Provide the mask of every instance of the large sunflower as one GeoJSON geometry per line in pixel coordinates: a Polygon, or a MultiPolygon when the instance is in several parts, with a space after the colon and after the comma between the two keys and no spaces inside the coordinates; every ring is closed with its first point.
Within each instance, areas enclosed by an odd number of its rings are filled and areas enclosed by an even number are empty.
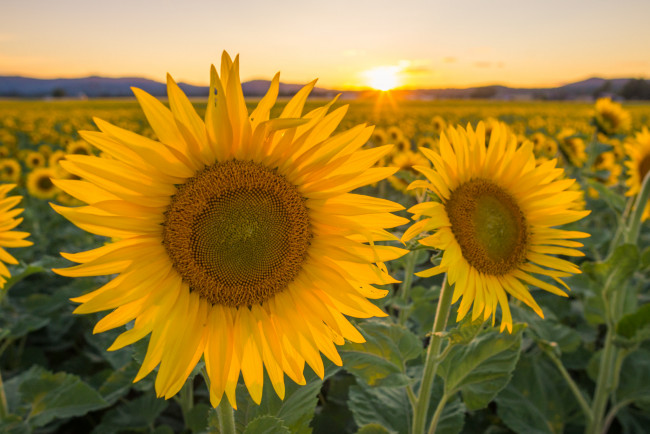
{"type": "Polygon", "coordinates": [[[18,261],[10,254],[5,250],[7,248],[32,246],[33,242],[23,239],[31,235],[27,232],[12,231],[23,221],[23,218],[15,218],[24,210],[14,207],[22,200],[22,196],[13,196],[7,197],[7,193],[17,185],[13,184],[4,184],[0,186],[0,288],[3,288],[7,280],[11,275],[5,264],[18,264],[18,261]]]}
{"type": "Polygon", "coordinates": [[[417,204],[409,210],[417,220],[405,233],[402,240],[408,240],[421,233],[431,231],[435,233],[420,240],[421,244],[444,251],[440,265],[417,274],[426,278],[446,271],[449,284],[455,285],[452,303],[462,297],[456,320],[462,319],[473,305],[472,319],[494,317],[497,305],[501,306],[501,330],[513,328],[507,294],[521,300],[542,317],[543,313],[526,286],[533,285],[558,295],[567,296],[562,289],[537,278],[532,273],[548,276],[568,289],[561,278],[580,271],[573,263],[550,255],[584,256],[575,248],[583,245],[569,239],[587,237],[586,233],[557,229],[551,227],[579,220],[590,212],[574,210],[581,193],[567,190],[575,180],[559,179],[564,170],[556,168],[556,159],[536,165],[532,143],[527,142],[518,148],[516,136],[508,131],[506,125],[498,124],[492,129],[489,146],[485,145],[485,127],[481,122],[476,129],[451,128],[440,139],[440,153],[426,148],[420,149],[433,164],[433,168],[416,166],[428,179],[412,182],[410,188],[428,188],[440,200],[417,204]]]}
{"type": "Polygon", "coordinates": [[[347,105],[327,113],[333,102],[302,115],[304,103],[316,81],[307,85],[287,103],[278,119],[268,120],[278,94],[279,74],[274,77],[267,94],[249,115],[240,85],[238,56],[234,61],[224,52],[220,73],[211,68],[211,89],[204,122],[170,76],[167,83],[170,109],[140,89],[133,90],[158,140],[154,141],[96,119],[100,132],[81,132],[82,137],[101,151],[103,157],[70,155],[59,164],[82,179],[54,181],[61,189],[89,205],[77,208],[52,207],[82,229],[114,239],[111,243],[87,252],[62,255],[80,265],[55,271],[66,276],[118,275],[100,289],[73,300],[80,303],[76,314],[116,309],[99,322],[93,331],[102,332],[135,320],[133,327],[119,336],[109,350],[119,349],[150,334],[148,350],[135,381],[159,367],[155,387],[158,395],[168,398],[177,393],[198,361],[204,357],[210,384],[211,403],[216,406],[225,392],[235,407],[235,389],[240,373],[255,403],[261,402],[264,366],[276,393],[284,397],[284,373],[300,385],[305,383],[303,372],[305,362],[322,378],[324,370],[320,352],[337,364],[342,364],[335,346],[347,340],[363,343],[363,338],[343,315],[361,318],[386,315],[366,298],[382,298],[386,292],[372,285],[394,282],[381,263],[406,254],[405,250],[375,242],[395,239],[386,229],[407,221],[390,213],[403,207],[387,200],[349,193],[356,188],[388,177],[398,169],[371,167],[390,150],[390,146],[361,150],[374,128],[363,125],[332,135],[346,112],[347,105]]]}
{"type": "MultiPolygon", "coordinates": [[[[625,184],[628,186],[627,196],[633,196],[640,193],[641,187],[645,177],[650,173],[650,132],[647,127],[643,127],[642,131],[636,133],[634,139],[624,145],[629,158],[625,163],[628,169],[628,177],[625,184]]],[[[650,218],[650,201],[645,205],[645,209],[642,218],[644,221],[650,218]]]]}

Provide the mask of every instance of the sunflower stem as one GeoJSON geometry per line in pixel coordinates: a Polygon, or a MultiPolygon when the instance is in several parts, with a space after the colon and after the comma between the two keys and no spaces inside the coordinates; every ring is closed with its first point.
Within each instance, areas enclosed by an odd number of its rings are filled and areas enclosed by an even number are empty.
{"type": "Polygon", "coordinates": [[[631,216],[627,230],[626,237],[626,242],[636,244],[639,234],[642,222],[644,211],[650,198],[650,173],[645,175],[645,177],[639,194],[635,202],[635,207],[631,216]]]}
{"type": "Polygon", "coordinates": [[[430,425],[429,427],[428,434],[435,434],[437,427],[439,421],[445,406],[449,398],[447,394],[443,394],[437,406],[430,425]]]}
{"type": "Polygon", "coordinates": [[[190,380],[183,386],[180,393],[179,404],[180,404],[183,418],[186,428],[188,428],[188,421],[189,413],[194,405],[193,398],[193,381],[190,380]]]}
{"type": "Polygon", "coordinates": [[[4,388],[4,384],[3,382],[1,372],[0,375],[0,421],[4,421],[6,418],[9,412],[8,411],[8,406],[4,388]]]}
{"type": "Polygon", "coordinates": [[[406,255],[405,262],[405,273],[400,292],[400,300],[402,305],[399,311],[398,318],[399,325],[404,325],[408,318],[406,306],[409,298],[410,289],[412,284],[416,260],[416,256],[418,255],[419,251],[411,251],[406,255]]]}
{"type": "Polygon", "coordinates": [[[544,352],[550,359],[557,368],[571,390],[579,404],[583,412],[588,424],[593,420],[593,414],[591,409],[584,396],[564,366],[559,358],[555,355],[550,347],[543,347],[544,352]]]}
{"type": "Polygon", "coordinates": [[[236,434],[235,428],[234,411],[227,398],[224,396],[219,404],[217,408],[220,432],[222,434],[236,434]]]}
{"type": "Polygon", "coordinates": [[[441,333],[446,327],[453,293],[445,275],[438,304],[433,326],[430,344],[428,348],[419,392],[417,402],[414,408],[413,423],[412,434],[419,434],[424,432],[431,394],[437,369],[440,362],[439,356],[443,338],[441,333]]]}

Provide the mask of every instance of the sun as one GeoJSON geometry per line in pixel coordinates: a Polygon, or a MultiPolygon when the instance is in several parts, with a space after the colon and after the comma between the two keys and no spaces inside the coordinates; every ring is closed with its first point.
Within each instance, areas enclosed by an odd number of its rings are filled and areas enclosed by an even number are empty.
{"type": "Polygon", "coordinates": [[[364,72],[364,75],[367,79],[367,84],[374,89],[382,91],[387,91],[399,86],[400,82],[398,75],[399,75],[399,67],[393,66],[380,66],[368,70],[364,72]]]}

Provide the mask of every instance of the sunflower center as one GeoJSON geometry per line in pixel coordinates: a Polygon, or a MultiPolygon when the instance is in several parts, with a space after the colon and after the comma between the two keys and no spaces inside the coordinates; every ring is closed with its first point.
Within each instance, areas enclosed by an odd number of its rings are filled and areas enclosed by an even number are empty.
{"type": "Polygon", "coordinates": [[[49,176],[42,176],[38,178],[37,183],[38,189],[42,191],[50,191],[54,186],[49,176]]]}
{"type": "Polygon", "coordinates": [[[257,163],[234,160],[207,167],[179,187],[166,212],[163,227],[163,243],[176,270],[191,288],[211,303],[235,307],[263,302],[284,289],[298,274],[306,257],[312,236],[309,217],[305,201],[296,188],[275,171],[257,163]]]}
{"type": "Polygon", "coordinates": [[[524,262],[527,249],[528,237],[527,223],[524,215],[512,196],[500,187],[485,179],[474,179],[463,184],[453,191],[445,207],[451,223],[451,229],[461,249],[462,254],[469,264],[481,272],[491,275],[504,275],[524,262]]]}
{"type": "Polygon", "coordinates": [[[640,181],[642,184],[644,179],[650,172],[650,154],[644,157],[639,164],[639,169],[640,181]]]}

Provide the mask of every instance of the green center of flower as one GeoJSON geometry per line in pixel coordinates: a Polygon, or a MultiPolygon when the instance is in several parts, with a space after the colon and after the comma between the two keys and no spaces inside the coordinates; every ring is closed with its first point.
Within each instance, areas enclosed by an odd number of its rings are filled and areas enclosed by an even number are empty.
{"type": "Polygon", "coordinates": [[[193,290],[212,303],[235,307],[261,303],[285,289],[297,276],[307,255],[307,250],[312,237],[310,222],[305,201],[296,188],[282,176],[260,164],[235,160],[209,166],[180,186],[166,212],[163,230],[163,243],[176,270],[193,290]]]}
{"type": "Polygon", "coordinates": [[[453,191],[445,207],[451,223],[451,229],[461,249],[462,254],[469,264],[481,272],[490,275],[505,275],[525,261],[528,241],[528,231],[525,216],[511,195],[502,188],[491,182],[483,179],[474,179],[463,184],[453,191]]]}

